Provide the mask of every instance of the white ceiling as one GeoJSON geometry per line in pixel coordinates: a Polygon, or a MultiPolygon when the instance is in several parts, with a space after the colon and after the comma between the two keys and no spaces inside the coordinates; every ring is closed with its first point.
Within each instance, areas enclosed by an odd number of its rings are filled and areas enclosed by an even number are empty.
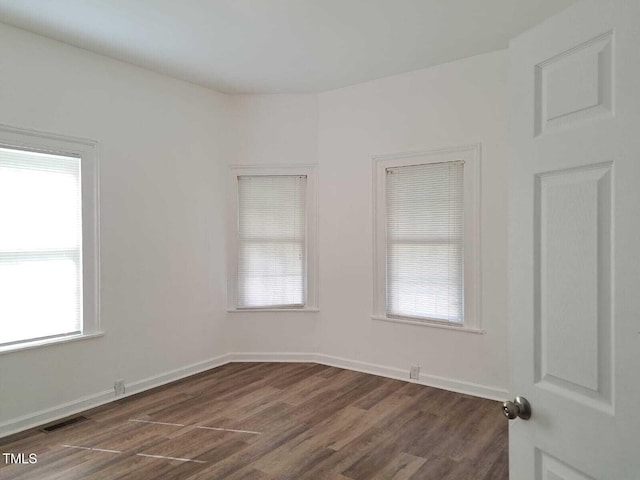
{"type": "Polygon", "coordinates": [[[172,76],[228,93],[283,93],[323,91],[425,67],[507,47],[509,39],[577,0],[0,0],[0,21],[172,76]]]}

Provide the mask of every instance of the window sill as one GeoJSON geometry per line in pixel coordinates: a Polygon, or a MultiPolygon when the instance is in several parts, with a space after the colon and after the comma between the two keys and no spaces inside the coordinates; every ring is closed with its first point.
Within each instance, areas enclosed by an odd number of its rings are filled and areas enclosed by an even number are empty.
{"type": "Polygon", "coordinates": [[[370,317],[374,320],[413,325],[436,328],[477,334],[483,334],[486,332],[481,329],[470,327],[451,325],[441,323],[418,320],[405,319],[389,317],[381,315],[373,315],[370,317]]]}
{"type": "Polygon", "coordinates": [[[315,313],[319,312],[319,308],[314,308],[308,307],[310,308],[263,308],[241,309],[232,309],[234,308],[227,309],[227,312],[232,313],[257,313],[272,312],[303,313],[315,313]]]}
{"type": "Polygon", "coordinates": [[[100,337],[104,336],[105,332],[101,331],[98,332],[61,337],[43,340],[39,340],[4,346],[0,346],[0,355],[8,353],[33,349],[53,345],[100,337]]]}

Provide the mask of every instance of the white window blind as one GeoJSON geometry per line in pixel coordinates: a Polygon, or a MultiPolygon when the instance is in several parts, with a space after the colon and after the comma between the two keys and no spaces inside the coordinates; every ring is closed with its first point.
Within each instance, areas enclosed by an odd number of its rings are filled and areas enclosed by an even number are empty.
{"type": "Polygon", "coordinates": [[[414,317],[432,320],[463,323],[463,161],[457,161],[386,168],[386,177],[387,316],[414,317]]]}
{"type": "Polygon", "coordinates": [[[0,345],[78,333],[82,332],[82,222],[80,158],[39,153],[0,147],[0,345]]]}
{"type": "Polygon", "coordinates": [[[298,175],[283,175],[261,176],[238,176],[238,265],[237,308],[271,308],[304,307],[306,294],[306,176],[298,175]]]}

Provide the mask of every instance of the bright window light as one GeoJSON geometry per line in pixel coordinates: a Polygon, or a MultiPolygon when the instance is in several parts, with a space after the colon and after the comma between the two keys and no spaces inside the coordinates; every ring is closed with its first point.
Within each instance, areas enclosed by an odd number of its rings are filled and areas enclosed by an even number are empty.
{"type": "Polygon", "coordinates": [[[82,219],[80,158],[7,148],[0,149],[0,346],[32,340],[82,333],[82,219]]]}

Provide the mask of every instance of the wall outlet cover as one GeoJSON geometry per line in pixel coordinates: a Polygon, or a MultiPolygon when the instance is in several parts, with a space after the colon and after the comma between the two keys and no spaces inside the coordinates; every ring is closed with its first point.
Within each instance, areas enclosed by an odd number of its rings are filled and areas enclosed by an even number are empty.
{"type": "Polygon", "coordinates": [[[419,380],[419,377],[420,367],[415,365],[410,367],[410,379],[417,380],[419,380]]]}

